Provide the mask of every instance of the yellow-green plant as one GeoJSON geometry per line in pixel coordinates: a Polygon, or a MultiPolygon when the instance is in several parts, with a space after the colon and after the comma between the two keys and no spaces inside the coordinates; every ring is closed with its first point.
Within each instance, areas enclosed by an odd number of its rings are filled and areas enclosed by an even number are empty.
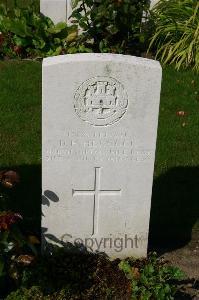
{"type": "Polygon", "coordinates": [[[150,44],[149,49],[153,48],[156,49],[156,58],[160,60],[164,64],[175,64],[177,69],[181,67],[188,68],[186,67],[191,67],[197,71],[199,71],[199,4],[198,0],[160,0],[154,7],[151,12],[155,27],[155,32],[151,40],[150,44]]]}

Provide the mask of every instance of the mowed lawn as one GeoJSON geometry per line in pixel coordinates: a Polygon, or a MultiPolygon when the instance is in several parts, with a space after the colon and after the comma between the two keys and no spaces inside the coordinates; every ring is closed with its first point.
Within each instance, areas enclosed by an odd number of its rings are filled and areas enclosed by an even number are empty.
{"type": "Polygon", "coordinates": [[[17,62],[8,61],[4,62],[0,62],[0,135],[1,139],[0,148],[0,166],[9,166],[26,164],[29,165],[41,163],[41,156],[40,152],[41,148],[41,64],[38,62],[17,62]]]}
{"type": "MultiPolygon", "coordinates": [[[[166,244],[166,235],[170,241],[177,238],[183,242],[190,238],[191,230],[197,220],[198,214],[199,192],[199,76],[191,71],[176,71],[171,66],[163,70],[163,76],[157,145],[152,203],[151,222],[151,240],[161,235],[166,244]]],[[[30,61],[2,61],[0,65],[0,169],[10,168],[18,170],[21,177],[21,185],[14,191],[10,192],[10,199],[9,206],[14,210],[21,210],[30,229],[34,230],[32,226],[39,230],[40,226],[40,200],[41,182],[41,63],[30,61]]]]}
{"type": "Polygon", "coordinates": [[[41,208],[41,63],[28,61],[5,61],[0,63],[0,169],[15,169],[20,175],[20,184],[15,188],[11,190],[5,191],[8,195],[8,200],[6,200],[6,209],[9,209],[20,212],[24,217],[25,227],[29,230],[39,232],[40,228],[41,208]]]}

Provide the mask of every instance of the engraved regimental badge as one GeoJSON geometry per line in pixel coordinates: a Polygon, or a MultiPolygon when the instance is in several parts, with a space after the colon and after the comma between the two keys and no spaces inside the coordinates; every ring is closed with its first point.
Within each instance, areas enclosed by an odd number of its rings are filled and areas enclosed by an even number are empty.
{"type": "Polygon", "coordinates": [[[95,126],[105,126],[110,125],[120,120],[121,117],[123,116],[127,109],[128,103],[128,99],[127,94],[123,86],[120,82],[113,78],[105,77],[96,77],[89,79],[80,85],[75,94],[75,100],[74,107],[77,114],[82,120],[91,124],[95,126]]]}

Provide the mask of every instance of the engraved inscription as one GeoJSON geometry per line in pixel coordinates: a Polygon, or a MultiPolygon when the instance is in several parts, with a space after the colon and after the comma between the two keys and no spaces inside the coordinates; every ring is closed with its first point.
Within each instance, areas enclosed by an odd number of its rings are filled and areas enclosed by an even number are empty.
{"type": "Polygon", "coordinates": [[[99,167],[95,167],[94,190],[72,190],[72,195],[75,196],[80,196],[84,195],[88,196],[90,195],[94,196],[93,209],[93,218],[92,231],[92,235],[96,234],[98,230],[98,220],[99,204],[99,200],[100,196],[121,196],[121,189],[115,190],[104,190],[100,188],[101,184],[101,168],[99,167]]]}
{"type": "Polygon", "coordinates": [[[144,162],[153,159],[154,153],[154,149],[144,149],[136,144],[138,144],[134,137],[126,132],[114,132],[110,133],[104,132],[99,132],[67,131],[63,137],[53,141],[53,145],[46,150],[46,161],[68,161],[66,160],[74,161],[92,161],[98,163],[106,161],[109,161],[118,163],[124,161],[144,162]]]}
{"type": "Polygon", "coordinates": [[[123,116],[127,109],[128,103],[128,99],[127,94],[122,84],[117,80],[113,78],[107,77],[102,77],[98,76],[87,80],[78,88],[74,96],[75,100],[74,107],[77,114],[82,120],[91,124],[95,126],[105,126],[110,125],[120,120],[121,117],[123,116]]]}

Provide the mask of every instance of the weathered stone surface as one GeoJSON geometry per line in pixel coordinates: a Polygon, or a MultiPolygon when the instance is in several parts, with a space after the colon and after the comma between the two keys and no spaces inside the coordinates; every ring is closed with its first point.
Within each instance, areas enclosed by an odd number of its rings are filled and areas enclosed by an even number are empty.
{"type": "Polygon", "coordinates": [[[40,12],[44,15],[48,17],[56,24],[60,22],[66,22],[68,13],[67,10],[69,11],[70,10],[70,6],[69,8],[66,7],[70,5],[66,2],[70,0],[40,0],[40,12]]]}
{"type": "Polygon", "coordinates": [[[146,256],[147,251],[148,233],[155,152],[161,78],[161,68],[158,62],[151,60],[129,56],[106,54],[75,54],[44,59],[43,66],[43,212],[43,225],[45,234],[49,242],[60,241],[74,243],[79,242],[86,246],[87,250],[105,252],[112,258],[119,257],[135,256],[139,257],[146,256]]]}

